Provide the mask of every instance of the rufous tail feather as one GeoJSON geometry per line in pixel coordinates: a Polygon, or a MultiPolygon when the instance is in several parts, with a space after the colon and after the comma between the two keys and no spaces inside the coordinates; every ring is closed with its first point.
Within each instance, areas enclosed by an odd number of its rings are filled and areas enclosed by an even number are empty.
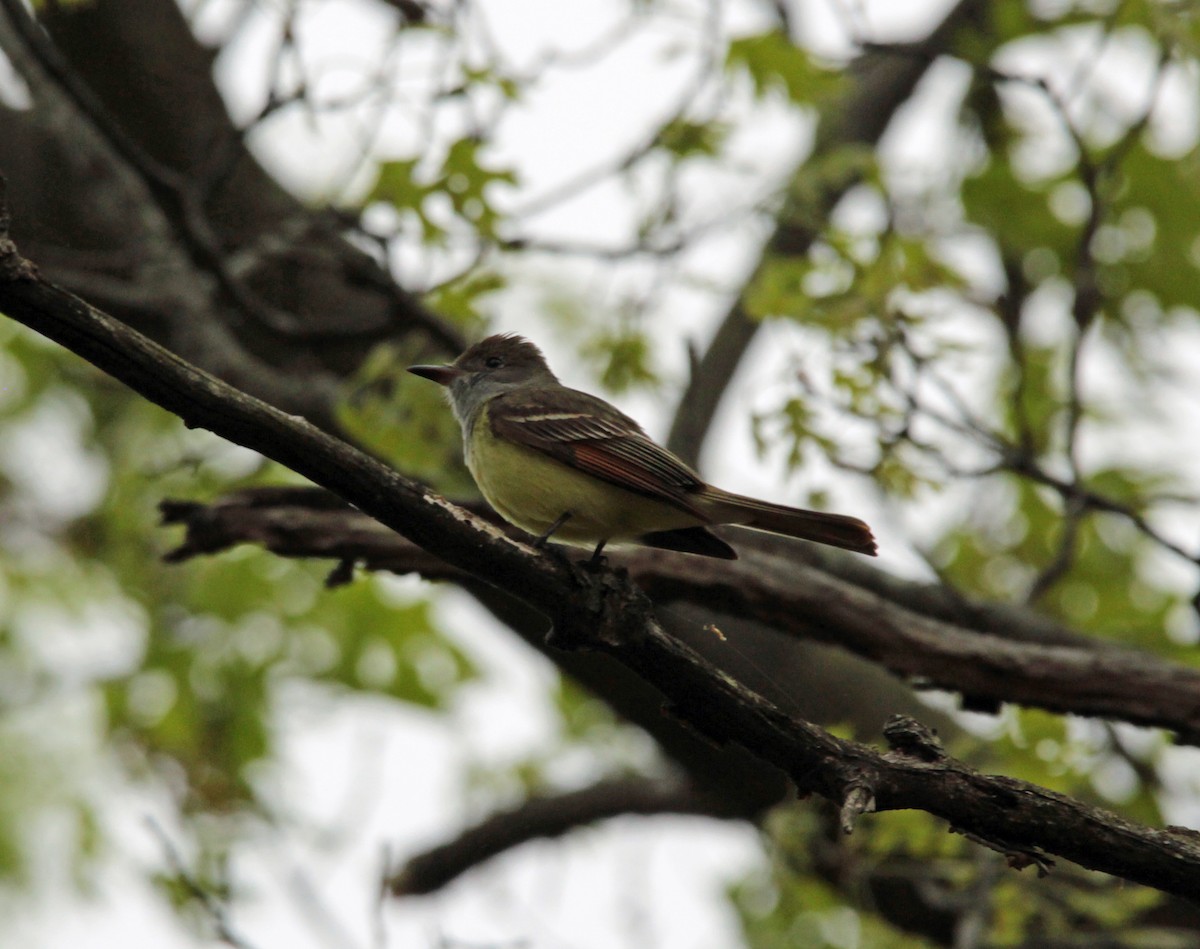
{"type": "Polygon", "coordinates": [[[800,509],[758,500],[710,487],[703,493],[713,523],[729,523],[816,542],[874,556],[877,552],[877,544],[867,524],[855,517],[800,509]]]}

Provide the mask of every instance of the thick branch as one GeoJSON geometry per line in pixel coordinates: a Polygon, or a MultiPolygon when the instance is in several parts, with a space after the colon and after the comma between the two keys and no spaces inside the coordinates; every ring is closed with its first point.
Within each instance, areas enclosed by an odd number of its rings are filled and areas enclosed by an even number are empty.
{"type": "Polygon", "coordinates": [[[1143,652],[1085,640],[1069,646],[1032,643],[968,630],[926,616],[812,568],[751,552],[725,570],[714,570],[705,562],[689,565],[685,577],[664,557],[644,556],[636,579],[651,595],[694,602],[738,616],[750,617],[785,632],[841,646],[923,686],[958,691],[973,707],[997,707],[1002,701],[1091,717],[1111,718],[1174,730],[1183,742],[1200,744],[1200,672],[1143,652]]]}
{"type": "Polygon", "coordinates": [[[454,566],[512,592],[553,620],[552,643],[560,648],[593,650],[610,656],[659,688],[679,716],[715,743],[736,742],[787,773],[803,793],[817,793],[841,806],[845,821],[872,810],[922,809],[949,822],[955,828],[1015,854],[1047,853],[1191,899],[1200,891],[1200,835],[1188,831],[1154,830],[1026,782],[980,773],[948,757],[935,760],[898,751],[882,753],[862,744],[840,739],[812,724],[789,717],[663,632],[646,597],[623,576],[604,569],[571,568],[553,557],[515,543],[487,524],[342,442],[199,371],[161,347],[39,277],[34,266],[19,256],[0,212],[0,310],[72,350],[185,421],[267,455],[332,491],[454,566]]]}
{"type": "Polygon", "coordinates": [[[725,818],[729,816],[721,811],[720,803],[677,782],[631,777],[606,780],[577,791],[529,798],[513,809],[494,813],[446,842],[414,856],[387,877],[383,885],[395,896],[413,896],[435,892],[463,873],[508,850],[534,839],[558,837],[584,825],[600,820],[629,815],[686,814],[725,818]]]}
{"type": "MultiPolygon", "coordinates": [[[[1077,634],[1047,643],[1017,633],[1016,624],[1035,617],[1012,612],[1009,629],[981,630],[925,613],[904,601],[909,597],[891,598],[754,545],[761,535],[740,531],[738,542],[742,560],[720,563],[642,548],[620,559],[638,585],[657,602],[691,602],[725,615],[751,620],[797,636],[837,645],[922,685],[960,692],[974,705],[1009,702],[1079,715],[1106,718],[1172,729],[1186,742],[1200,742],[1200,672],[1140,651],[1120,647],[1077,634]]],[[[219,551],[244,542],[257,543],[284,557],[329,557],[396,573],[416,572],[429,579],[462,580],[464,575],[323,493],[285,488],[243,492],[210,505],[172,502],[163,506],[167,521],[187,525],[186,542],[172,555],[177,559],[219,551]]]]}

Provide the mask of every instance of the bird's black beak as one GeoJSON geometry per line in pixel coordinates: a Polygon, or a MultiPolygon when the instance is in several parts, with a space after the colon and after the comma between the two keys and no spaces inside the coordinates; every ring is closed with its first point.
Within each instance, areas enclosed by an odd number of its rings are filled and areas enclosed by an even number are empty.
{"type": "Polygon", "coordinates": [[[409,372],[431,380],[443,386],[447,386],[464,374],[464,370],[450,365],[418,365],[407,368],[409,372]]]}

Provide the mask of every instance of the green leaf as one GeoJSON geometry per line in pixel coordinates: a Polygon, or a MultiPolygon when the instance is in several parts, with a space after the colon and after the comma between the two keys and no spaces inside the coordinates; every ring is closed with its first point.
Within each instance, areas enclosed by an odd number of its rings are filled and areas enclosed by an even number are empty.
{"type": "Polygon", "coordinates": [[[702,123],[677,118],[667,124],[659,131],[657,145],[677,158],[702,157],[716,157],[730,130],[728,124],[713,121],[702,123]]]}
{"type": "Polygon", "coordinates": [[[648,337],[639,331],[626,327],[615,331],[604,331],[592,337],[584,346],[582,353],[585,359],[602,365],[601,384],[610,391],[621,392],[637,387],[651,386],[659,381],[652,367],[652,353],[648,337]]]}
{"type": "Polygon", "coordinates": [[[483,157],[483,143],[470,137],[457,140],[450,145],[440,166],[435,170],[422,170],[426,163],[419,159],[394,160],[381,163],[378,167],[375,182],[368,192],[366,202],[381,201],[414,215],[420,224],[424,243],[440,244],[448,237],[444,224],[434,220],[429,199],[438,195],[448,199],[454,215],[486,237],[495,238],[500,217],[490,201],[493,186],[517,183],[512,170],[494,167],[483,157]]]}
{"type": "Polygon", "coordinates": [[[961,198],[967,219],[983,228],[1000,246],[1003,254],[1021,259],[1034,250],[1048,251],[1055,263],[1053,269],[1042,268],[1043,278],[1065,271],[1073,261],[1078,239],[1078,229],[1062,222],[1050,209],[1050,195],[1063,178],[1034,183],[1019,179],[1009,160],[993,154],[984,167],[963,182],[961,198]]]}
{"type": "Polygon", "coordinates": [[[382,202],[390,204],[400,212],[409,212],[419,222],[423,243],[437,245],[443,243],[447,236],[445,229],[430,217],[426,209],[427,199],[437,191],[437,182],[420,183],[417,176],[418,159],[385,161],[379,164],[375,181],[366,196],[365,203],[382,202]]]}
{"type": "Polygon", "coordinates": [[[745,36],[731,42],[727,51],[726,68],[732,71],[744,71],[750,79],[756,94],[760,99],[781,92],[793,103],[810,103],[829,96],[841,86],[841,79],[837,74],[816,64],[808,52],[795,44],[782,31],[772,30],[765,33],[745,36]]]}
{"type": "MultiPolygon", "coordinates": [[[[1101,265],[1101,287],[1110,289],[1110,296],[1126,297],[1135,290],[1149,293],[1163,311],[1176,307],[1195,308],[1200,302],[1200,147],[1179,158],[1162,158],[1141,145],[1131,149],[1121,160],[1112,188],[1112,200],[1105,219],[1110,229],[1105,235],[1109,251],[1101,265]]],[[[1119,311],[1110,314],[1119,317],[1119,311]]]]}
{"type": "Polygon", "coordinates": [[[490,202],[490,188],[498,184],[516,184],[516,176],[511,170],[489,167],[481,154],[481,143],[475,139],[467,138],[458,140],[450,147],[437,183],[440,190],[449,195],[452,204],[458,215],[474,224],[483,235],[495,238],[499,217],[490,202]]]}
{"type": "Polygon", "coordinates": [[[508,278],[500,272],[482,267],[475,267],[458,277],[439,286],[425,296],[425,302],[430,309],[452,322],[469,336],[477,335],[487,322],[486,314],[481,305],[493,294],[508,287],[508,278]]]}

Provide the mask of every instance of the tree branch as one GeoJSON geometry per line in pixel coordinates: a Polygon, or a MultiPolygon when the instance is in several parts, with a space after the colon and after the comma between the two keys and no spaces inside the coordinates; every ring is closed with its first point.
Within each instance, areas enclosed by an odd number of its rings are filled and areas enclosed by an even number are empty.
{"type": "Polygon", "coordinates": [[[719,802],[676,781],[635,777],[604,780],[577,791],[529,798],[513,809],[496,812],[449,840],[412,857],[385,877],[383,887],[395,897],[422,895],[437,891],[460,875],[506,851],[534,839],[558,837],[586,824],[626,815],[684,814],[727,818],[719,802]]]}
{"type": "Polygon", "coordinates": [[[1076,645],[1045,645],[974,632],[928,617],[816,570],[750,551],[726,570],[714,570],[705,562],[690,564],[684,577],[661,557],[643,556],[637,582],[653,596],[694,602],[736,616],[749,617],[790,634],[839,645],[925,687],[957,690],[971,707],[998,707],[1002,701],[1091,717],[1111,718],[1174,730],[1182,742],[1200,744],[1200,672],[1142,652],[1080,638],[1076,645]]]}
{"type": "MultiPolygon", "coordinates": [[[[655,602],[691,602],[723,615],[753,621],[798,637],[839,646],[925,687],[958,691],[974,707],[1008,702],[1083,716],[1100,717],[1171,729],[1186,743],[1200,743],[1200,673],[1147,653],[1077,634],[1042,642],[1013,628],[1033,616],[1011,611],[1007,630],[982,630],[923,612],[899,585],[893,585],[891,597],[844,580],[786,555],[795,545],[787,545],[782,553],[758,547],[761,534],[739,532],[740,561],[719,563],[646,549],[622,553],[619,562],[655,602]]],[[[309,489],[271,488],[241,492],[210,504],[169,501],[162,505],[165,522],[185,525],[185,542],[169,556],[173,561],[220,551],[245,542],[256,543],[281,556],[299,558],[324,557],[397,573],[416,573],[428,579],[462,581],[466,575],[423,551],[326,493],[309,489]]],[[[478,514],[495,518],[480,506],[478,514]]]]}
{"type": "Polygon", "coordinates": [[[1045,853],[1195,900],[1200,889],[1200,834],[1176,829],[1154,830],[1024,781],[980,773],[949,757],[931,761],[895,749],[882,753],[860,743],[841,739],[806,721],[791,718],[663,631],[646,596],[619,572],[573,566],[507,538],[491,526],[308,423],[234,390],[39,276],[36,267],[17,254],[0,201],[0,310],[61,344],[185,421],[262,453],[332,491],[452,565],[516,595],[552,620],[551,643],[562,649],[597,651],[613,658],[659,688],[677,715],[715,743],[736,742],[787,773],[802,793],[816,793],[841,807],[849,822],[857,813],[916,808],[947,820],[952,827],[1016,852],[1045,853]]]}

